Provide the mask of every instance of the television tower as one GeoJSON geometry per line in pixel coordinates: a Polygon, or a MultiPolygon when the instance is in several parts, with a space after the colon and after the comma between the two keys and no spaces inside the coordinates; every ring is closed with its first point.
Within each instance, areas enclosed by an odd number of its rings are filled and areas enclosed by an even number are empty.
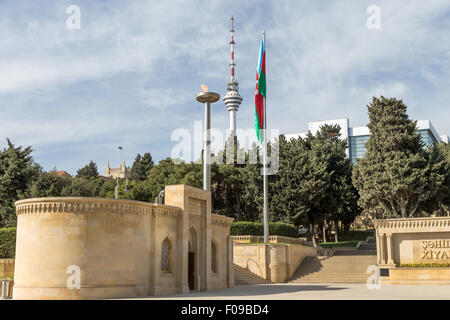
{"type": "Polygon", "coordinates": [[[231,31],[230,29],[231,37],[230,45],[231,49],[231,60],[230,64],[231,80],[227,85],[227,94],[222,98],[230,114],[230,135],[235,136],[236,126],[236,113],[238,110],[243,99],[240,95],[238,90],[238,83],[235,77],[234,49],[234,19],[232,15],[231,20],[231,31]]]}

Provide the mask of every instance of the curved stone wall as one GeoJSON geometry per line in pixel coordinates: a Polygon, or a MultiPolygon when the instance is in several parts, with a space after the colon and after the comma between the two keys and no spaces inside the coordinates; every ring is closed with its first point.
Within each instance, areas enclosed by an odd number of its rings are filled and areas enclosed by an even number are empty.
{"type": "Polygon", "coordinates": [[[17,225],[17,237],[14,285],[14,299],[84,299],[107,298],[148,295],[150,284],[151,256],[152,218],[159,216],[176,217],[182,213],[180,208],[137,201],[94,198],[41,198],[16,201],[17,225]],[[77,283],[78,269],[80,277],[77,283]]]}

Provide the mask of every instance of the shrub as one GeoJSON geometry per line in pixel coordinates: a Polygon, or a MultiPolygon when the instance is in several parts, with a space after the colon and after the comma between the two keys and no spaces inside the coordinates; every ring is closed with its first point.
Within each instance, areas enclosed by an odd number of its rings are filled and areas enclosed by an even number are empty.
{"type": "Polygon", "coordinates": [[[11,227],[7,228],[0,228],[0,259],[11,259],[15,257],[16,237],[16,228],[14,227],[11,227]]]}
{"type": "MultiPolygon", "coordinates": [[[[263,223],[257,222],[234,222],[231,227],[230,234],[234,236],[235,235],[245,235],[264,236],[264,227],[263,223]]],[[[298,230],[294,225],[280,222],[269,222],[269,234],[288,237],[298,237],[298,230]]]]}
{"type": "Polygon", "coordinates": [[[400,267],[409,268],[448,268],[450,267],[450,263],[415,263],[411,264],[401,264],[397,265],[400,267]]]}

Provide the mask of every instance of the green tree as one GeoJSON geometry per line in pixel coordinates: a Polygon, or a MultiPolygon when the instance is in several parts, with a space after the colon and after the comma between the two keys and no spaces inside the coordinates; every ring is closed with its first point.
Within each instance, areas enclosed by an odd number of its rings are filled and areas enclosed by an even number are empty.
{"type": "Polygon", "coordinates": [[[28,185],[33,179],[37,177],[41,169],[38,165],[34,163],[31,156],[32,148],[30,147],[22,148],[21,146],[17,147],[14,146],[8,138],[7,141],[8,147],[3,150],[0,154],[0,227],[11,227],[16,225],[16,218],[14,206],[14,202],[21,198],[22,198],[28,187],[28,185]]]}
{"type": "Polygon", "coordinates": [[[71,179],[71,183],[65,186],[64,187],[61,192],[61,196],[70,197],[97,197],[101,190],[104,182],[100,179],[87,176],[78,176],[71,179]]]}
{"type": "Polygon", "coordinates": [[[142,156],[139,154],[137,155],[131,169],[130,179],[135,180],[143,181],[147,179],[147,175],[149,171],[153,168],[154,164],[152,157],[150,153],[146,153],[142,156]]]}
{"type": "Polygon", "coordinates": [[[98,172],[96,163],[91,160],[88,165],[85,166],[77,171],[77,177],[87,177],[98,178],[96,177],[100,174],[98,172]]]}
{"type": "Polygon", "coordinates": [[[224,150],[218,153],[217,158],[221,160],[221,164],[217,164],[213,165],[211,171],[212,171],[211,188],[213,196],[213,207],[216,212],[234,218],[236,222],[241,220],[241,201],[243,184],[242,169],[245,165],[245,163],[240,163],[243,159],[245,162],[245,154],[244,150],[239,148],[238,140],[236,136],[230,135],[226,142],[224,150]]]}
{"type": "Polygon", "coordinates": [[[327,240],[327,235],[331,230],[331,222],[333,222],[336,230],[336,235],[335,240],[337,241],[339,230],[338,226],[340,221],[343,226],[344,232],[348,231],[350,225],[361,211],[357,204],[358,194],[352,183],[352,165],[349,159],[346,155],[347,141],[341,139],[340,129],[340,125],[323,125],[320,129],[315,138],[313,143],[316,157],[317,157],[326,164],[330,179],[328,184],[324,191],[327,196],[323,198],[323,202],[320,206],[323,217],[322,225],[324,242],[327,240]]]}
{"type": "Polygon", "coordinates": [[[450,215],[449,209],[450,205],[450,145],[442,142],[426,150],[430,162],[431,170],[431,180],[433,181],[438,180],[443,182],[438,185],[430,185],[433,189],[426,201],[421,204],[421,209],[428,214],[436,213],[441,216],[450,215]]]}
{"type": "Polygon", "coordinates": [[[30,183],[29,187],[26,193],[26,197],[32,198],[45,197],[56,197],[61,196],[63,189],[71,185],[73,179],[69,176],[61,177],[56,174],[55,170],[52,171],[40,173],[38,177],[30,183]]]}
{"type": "Polygon", "coordinates": [[[400,99],[380,97],[380,98],[373,97],[372,103],[367,106],[370,120],[368,125],[371,135],[366,145],[367,151],[363,159],[358,159],[353,176],[354,185],[358,189],[360,197],[359,204],[368,211],[375,209],[381,205],[387,216],[408,217],[420,215],[425,203],[437,193],[445,177],[439,172],[441,164],[432,163],[431,154],[423,148],[420,135],[416,131],[416,122],[408,118],[406,105],[400,99]]]}

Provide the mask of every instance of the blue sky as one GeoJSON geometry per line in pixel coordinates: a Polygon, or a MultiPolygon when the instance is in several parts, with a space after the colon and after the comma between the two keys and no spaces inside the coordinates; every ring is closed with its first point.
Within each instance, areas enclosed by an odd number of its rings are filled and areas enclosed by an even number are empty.
{"type": "MultiPolygon", "coordinates": [[[[236,72],[244,100],[237,114],[238,128],[253,128],[254,118],[253,99],[257,58],[261,31],[266,29],[268,98],[267,102],[269,127],[280,129],[284,133],[305,132],[309,121],[349,117],[351,126],[366,125],[368,120],[366,106],[374,94],[402,98],[407,105],[410,117],[416,120],[429,119],[440,134],[450,134],[450,4],[449,0],[413,1],[308,1],[142,1],[47,1],[3,0],[0,5],[0,148],[5,147],[8,136],[15,145],[32,146],[34,159],[47,170],[55,168],[72,173],[93,159],[102,174],[108,160],[116,167],[120,161],[119,145],[124,147],[125,160],[130,165],[137,153],[151,152],[156,161],[168,157],[176,142],[170,140],[174,129],[183,128],[193,132],[194,122],[203,120],[203,108],[194,98],[202,83],[224,96],[229,78],[229,16],[235,14],[236,72]],[[81,30],[69,30],[66,26],[68,5],[78,5],[81,10],[81,30]],[[368,17],[366,10],[371,3],[381,8],[381,30],[369,30],[366,25],[368,17]]],[[[224,130],[228,127],[228,113],[221,100],[212,106],[212,126],[224,130]]]]}

